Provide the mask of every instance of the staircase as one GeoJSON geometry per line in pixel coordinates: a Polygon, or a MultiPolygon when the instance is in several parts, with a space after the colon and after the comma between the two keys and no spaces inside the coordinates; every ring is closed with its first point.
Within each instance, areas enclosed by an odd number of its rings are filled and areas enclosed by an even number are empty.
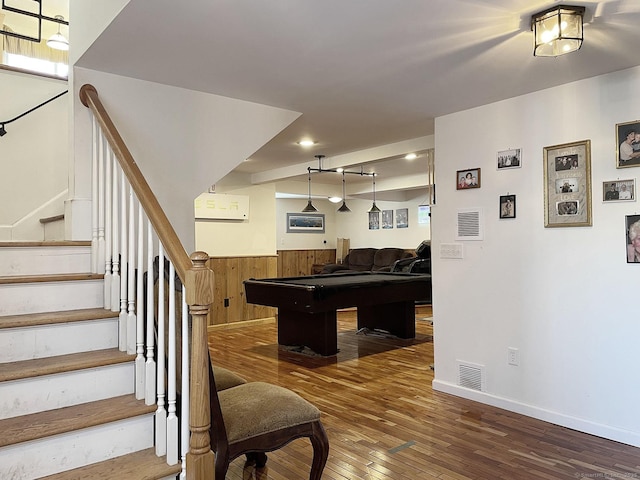
{"type": "Polygon", "coordinates": [[[0,480],[43,479],[176,479],[182,465],[168,466],[165,457],[156,457],[154,446],[154,405],[149,406],[134,397],[134,356],[118,350],[118,313],[103,309],[103,275],[91,274],[90,242],[11,242],[0,244],[0,433],[0,480]]]}

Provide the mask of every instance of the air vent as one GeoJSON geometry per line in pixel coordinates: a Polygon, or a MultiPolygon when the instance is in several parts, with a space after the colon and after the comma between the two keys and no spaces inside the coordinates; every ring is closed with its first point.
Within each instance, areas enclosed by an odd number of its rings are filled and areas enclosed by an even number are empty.
{"type": "Polygon", "coordinates": [[[463,387],[479,391],[484,391],[484,366],[459,362],[459,375],[458,384],[463,387]]]}
{"type": "Polygon", "coordinates": [[[471,209],[459,209],[457,215],[457,231],[456,240],[483,240],[483,217],[481,208],[475,208],[471,209]]]}

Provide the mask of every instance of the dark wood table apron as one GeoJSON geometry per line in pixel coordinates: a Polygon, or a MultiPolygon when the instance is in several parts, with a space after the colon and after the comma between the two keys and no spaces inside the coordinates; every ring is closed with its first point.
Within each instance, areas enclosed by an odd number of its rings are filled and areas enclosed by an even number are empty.
{"type": "Polygon", "coordinates": [[[358,328],[380,329],[401,338],[415,338],[415,301],[426,297],[431,287],[431,275],[382,272],[361,272],[286,278],[252,279],[244,281],[247,303],[278,307],[278,343],[282,345],[305,346],[324,356],[337,354],[337,309],[356,306],[358,328]]]}

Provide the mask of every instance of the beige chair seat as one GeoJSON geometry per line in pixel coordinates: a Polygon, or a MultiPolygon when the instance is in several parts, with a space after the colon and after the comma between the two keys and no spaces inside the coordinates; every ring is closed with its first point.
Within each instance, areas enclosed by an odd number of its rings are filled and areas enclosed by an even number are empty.
{"type": "MultiPolygon", "coordinates": [[[[315,421],[320,420],[320,411],[313,405],[295,393],[285,388],[262,382],[251,382],[235,388],[230,388],[223,391],[217,389],[229,443],[233,444],[257,436],[315,421]]],[[[214,375],[218,374],[216,369],[214,375]]]]}
{"type": "Polygon", "coordinates": [[[239,385],[247,383],[245,379],[231,371],[222,367],[215,366],[214,368],[213,366],[215,382],[216,390],[219,391],[225,390],[239,385]]]}

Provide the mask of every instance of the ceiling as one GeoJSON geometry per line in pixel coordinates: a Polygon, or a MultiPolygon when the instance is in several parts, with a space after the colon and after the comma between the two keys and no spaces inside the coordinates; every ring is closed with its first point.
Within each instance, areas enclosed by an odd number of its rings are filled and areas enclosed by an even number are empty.
{"type": "Polygon", "coordinates": [[[532,57],[531,15],[560,2],[531,0],[182,0],[132,0],[78,63],[82,66],[126,76],[247,100],[300,112],[302,116],[237,168],[237,172],[256,173],[300,164],[300,179],[306,179],[306,166],[318,153],[347,165],[378,172],[380,183],[386,175],[413,169],[424,173],[424,156],[410,164],[399,160],[399,155],[361,160],[351,153],[433,134],[435,117],[640,64],[640,0],[609,0],[562,3],[584,5],[586,10],[583,47],[578,52],[558,58],[532,57]],[[318,144],[306,150],[295,144],[303,137],[313,138],[318,144]]]}

